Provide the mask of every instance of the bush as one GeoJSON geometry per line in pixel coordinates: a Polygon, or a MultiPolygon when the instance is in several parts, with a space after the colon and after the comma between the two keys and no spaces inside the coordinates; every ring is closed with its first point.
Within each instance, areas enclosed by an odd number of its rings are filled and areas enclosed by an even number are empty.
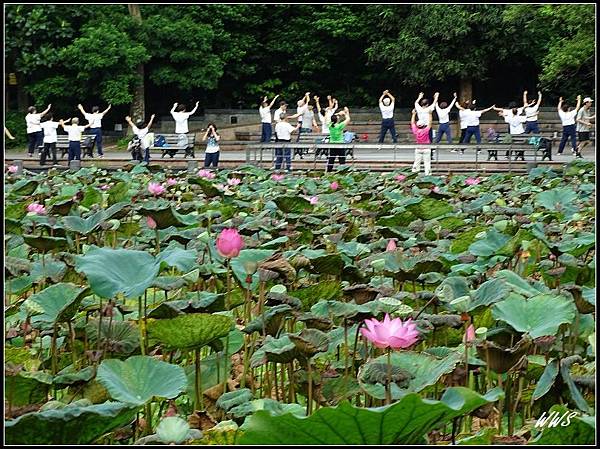
{"type": "Polygon", "coordinates": [[[5,137],[5,148],[7,149],[22,148],[27,145],[27,138],[25,118],[25,113],[17,111],[7,111],[5,117],[5,126],[16,139],[12,140],[5,137]]]}
{"type": "Polygon", "coordinates": [[[120,150],[126,150],[130,141],[131,141],[131,137],[125,137],[120,139],[119,139],[116,144],[117,148],[120,150]]]}

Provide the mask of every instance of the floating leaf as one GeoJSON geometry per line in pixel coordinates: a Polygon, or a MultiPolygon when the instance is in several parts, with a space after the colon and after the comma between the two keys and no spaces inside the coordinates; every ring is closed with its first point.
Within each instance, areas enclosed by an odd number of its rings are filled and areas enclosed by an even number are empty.
{"type": "Polygon", "coordinates": [[[150,320],[148,323],[148,335],[171,348],[188,349],[198,349],[206,345],[219,338],[226,336],[229,332],[233,324],[231,318],[223,315],[196,313],[195,314],[183,315],[170,319],[150,320]]]}

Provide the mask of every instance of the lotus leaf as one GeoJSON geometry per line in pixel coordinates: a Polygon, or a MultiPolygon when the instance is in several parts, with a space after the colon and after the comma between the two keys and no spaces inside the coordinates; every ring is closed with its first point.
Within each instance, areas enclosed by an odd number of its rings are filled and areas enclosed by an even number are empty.
{"type": "Polygon", "coordinates": [[[148,335],[171,348],[188,349],[197,349],[208,344],[217,339],[227,335],[232,327],[233,323],[230,317],[222,315],[199,313],[184,315],[169,319],[153,319],[148,322],[148,335]]]}

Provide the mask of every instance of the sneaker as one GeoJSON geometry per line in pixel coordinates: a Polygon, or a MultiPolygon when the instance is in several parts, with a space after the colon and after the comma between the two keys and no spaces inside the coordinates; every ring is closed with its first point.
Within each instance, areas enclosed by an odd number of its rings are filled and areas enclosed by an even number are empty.
{"type": "Polygon", "coordinates": [[[102,159],[103,157],[103,155],[99,155],[98,158],[102,159]]]}
{"type": "Polygon", "coordinates": [[[457,149],[453,149],[449,152],[456,153],[459,151],[457,149]]]}
{"type": "Polygon", "coordinates": [[[33,153],[29,153],[28,155],[31,159],[32,157],[33,159],[34,155],[33,153]]]}

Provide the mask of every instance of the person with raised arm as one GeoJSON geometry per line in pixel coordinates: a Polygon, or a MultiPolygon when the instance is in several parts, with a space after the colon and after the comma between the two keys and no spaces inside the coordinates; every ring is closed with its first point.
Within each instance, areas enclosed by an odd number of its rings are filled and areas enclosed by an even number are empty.
{"type": "Polygon", "coordinates": [[[582,151],[590,142],[590,130],[593,125],[592,125],[591,121],[595,119],[595,115],[590,114],[593,100],[589,97],[583,98],[583,107],[579,111],[577,115],[577,123],[576,128],[578,135],[579,144],[578,145],[576,154],[577,158],[582,158],[582,151]]]}
{"type": "Polygon", "coordinates": [[[216,125],[214,123],[210,122],[204,135],[202,139],[203,141],[207,141],[207,146],[205,152],[205,156],[204,167],[208,169],[211,165],[215,167],[213,168],[218,168],[219,157],[220,153],[220,149],[219,145],[220,135],[218,134],[216,125]]]}
{"type": "MultiPolygon", "coordinates": [[[[300,122],[297,123],[296,127],[294,127],[287,121],[289,117],[285,113],[280,116],[279,122],[275,125],[275,131],[277,138],[277,142],[291,142],[291,134],[300,128],[300,122]]],[[[284,158],[287,171],[291,171],[291,148],[276,148],[275,153],[276,158],[275,163],[275,169],[277,170],[281,169],[284,158]]]]}
{"type": "Polygon", "coordinates": [[[90,127],[89,123],[84,126],[79,126],[79,119],[75,117],[71,119],[71,125],[66,125],[64,120],[59,121],[60,126],[67,132],[68,136],[69,143],[68,152],[68,161],[75,160],[81,160],[81,137],[84,130],[90,127]]]}
{"type": "MultiPolygon", "coordinates": [[[[498,114],[503,117],[505,122],[509,124],[509,134],[512,136],[516,136],[521,135],[525,133],[524,126],[523,126],[526,121],[526,116],[524,113],[524,108],[520,108],[514,107],[507,115],[504,111],[500,111],[498,114]]],[[[516,154],[515,160],[518,160],[519,158],[524,161],[524,151],[518,151],[516,154]]],[[[510,159],[510,152],[506,151],[505,155],[506,159],[510,159]]],[[[496,152],[493,154],[497,156],[496,152]]],[[[491,158],[491,154],[489,159],[491,158]]]]}
{"type": "Polygon", "coordinates": [[[29,157],[33,157],[34,151],[37,148],[41,155],[40,147],[42,146],[44,134],[41,125],[41,117],[50,111],[51,107],[50,103],[47,108],[40,113],[37,113],[36,107],[32,106],[28,108],[28,113],[25,118],[27,127],[28,145],[28,149],[29,157]]]}
{"type": "MultiPolygon", "coordinates": [[[[493,105],[485,109],[479,111],[475,110],[475,101],[471,101],[468,108],[463,108],[458,102],[456,105],[459,110],[464,111],[464,118],[466,126],[466,130],[464,140],[460,143],[470,143],[471,137],[474,136],[478,145],[481,144],[480,121],[480,117],[485,113],[495,108],[497,106],[493,105]]],[[[476,151],[481,152],[481,150],[479,149],[476,151]]]]}
{"type": "MultiPolygon", "coordinates": [[[[427,144],[431,143],[430,133],[429,132],[431,128],[432,108],[429,114],[428,120],[422,120],[414,121],[418,113],[415,107],[412,112],[410,128],[417,144],[427,144]]],[[[425,175],[427,176],[431,174],[431,148],[416,147],[415,150],[415,159],[412,168],[412,172],[416,173],[420,171],[421,160],[424,164],[425,175]]]]}
{"type": "Polygon", "coordinates": [[[331,95],[327,95],[328,102],[328,106],[323,110],[320,104],[320,99],[318,96],[314,96],[314,100],[316,104],[318,113],[318,117],[322,127],[322,134],[330,135],[329,126],[330,121],[331,123],[331,118],[338,108],[338,104],[337,99],[332,99],[331,95]]]}
{"type": "Polygon", "coordinates": [[[529,103],[527,97],[528,91],[524,91],[523,96],[523,101],[526,118],[524,134],[528,134],[530,133],[539,134],[540,132],[538,120],[539,110],[542,100],[542,92],[538,90],[538,96],[537,100],[533,100],[529,103]]]}
{"type": "Polygon", "coordinates": [[[142,148],[144,151],[144,161],[149,162],[150,158],[150,154],[149,149],[152,145],[153,138],[151,139],[147,138],[149,134],[149,131],[152,126],[155,116],[153,113],[151,117],[147,124],[143,121],[138,122],[137,125],[133,123],[130,116],[125,117],[126,122],[130,125],[135,136],[137,136],[141,143],[142,148]]]}
{"type": "Polygon", "coordinates": [[[57,146],[57,129],[61,122],[66,123],[71,121],[72,119],[55,121],[53,119],[53,114],[50,112],[42,117],[41,126],[44,133],[43,143],[44,145],[40,160],[40,165],[45,165],[47,159],[52,155],[53,161],[53,165],[58,165],[56,144],[57,146]]]}
{"type": "MultiPolygon", "coordinates": [[[[330,143],[337,143],[344,144],[344,135],[343,137],[344,130],[351,120],[349,109],[346,106],[343,111],[331,117],[331,123],[329,127],[330,133],[330,143]],[[345,119],[342,121],[342,117],[345,119]]],[[[338,157],[340,165],[345,164],[346,158],[346,150],[343,148],[330,148],[326,172],[332,172],[335,161],[335,158],[338,157]]]]}
{"type": "Polygon", "coordinates": [[[383,143],[388,130],[390,131],[393,143],[397,143],[397,136],[395,128],[394,117],[395,98],[388,90],[384,90],[379,100],[379,106],[382,116],[381,130],[380,132],[379,143],[383,143]]]}
{"type": "Polygon", "coordinates": [[[261,132],[261,142],[266,143],[270,142],[272,134],[272,124],[271,113],[270,111],[279,95],[279,94],[274,97],[270,103],[268,103],[268,97],[264,96],[263,100],[259,109],[259,115],[260,113],[262,127],[261,132]]]}
{"type": "Polygon", "coordinates": [[[91,114],[86,112],[81,104],[78,104],[78,108],[81,112],[90,125],[89,132],[97,137],[95,139],[95,144],[97,148],[99,158],[103,158],[102,133],[101,127],[101,123],[102,119],[107,112],[111,109],[111,103],[103,112],[99,112],[100,108],[97,106],[93,106],[91,114]]]}
{"type": "Polygon", "coordinates": [[[424,98],[424,93],[420,92],[418,97],[414,104],[417,113],[418,121],[425,122],[429,128],[430,136],[430,140],[433,140],[433,131],[431,122],[429,122],[431,116],[437,105],[439,94],[439,92],[435,92],[433,102],[430,106],[428,99],[424,98]]]}
{"type": "Polygon", "coordinates": [[[449,117],[450,111],[456,102],[457,100],[457,94],[455,91],[452,101],[449,106],[445,101],[435,105],[435,109],[438,116],[439,125],[437,133],[435,139],[436,144],[441,141],[442,135],[446,134],[446,139],[448,144],[452,144],[452,134],[449,117]]]}
{"type": "MultiPolygon", "coordinates": [[[[170,112],[175,122],[175,134],[183,135],[187,138],[187,134],[189,133],[188,122],[189,117],[194,114],[197,110],[199,106],[199,102],[197,101],[194,108],[189,112],[186,111],[186,106],[183,104],[179,104],[175,102],[170,112]]],[[[182,141],[178,144],[183,145],[187,145],[187,142],[182,141]]]]}
{"type": "Polygon", "coordinates": [[[5,136],[12,140],[15,140],[15,138],[5,126],[4,128],[5,136]]]}
{"type": "Polygon", "coordinates": [[[559,97],[559,102],[557,108],[558,112],[563,128],[562,135],[557,154],[562,155],[565,146],[568,140],[571,139],[572,152],[575,156],[577,153],[576,124],[576,118],[581,105],[581,95],[577,95],[577,103],[575,108],[563,102],[563,97],[559,97]]]}

